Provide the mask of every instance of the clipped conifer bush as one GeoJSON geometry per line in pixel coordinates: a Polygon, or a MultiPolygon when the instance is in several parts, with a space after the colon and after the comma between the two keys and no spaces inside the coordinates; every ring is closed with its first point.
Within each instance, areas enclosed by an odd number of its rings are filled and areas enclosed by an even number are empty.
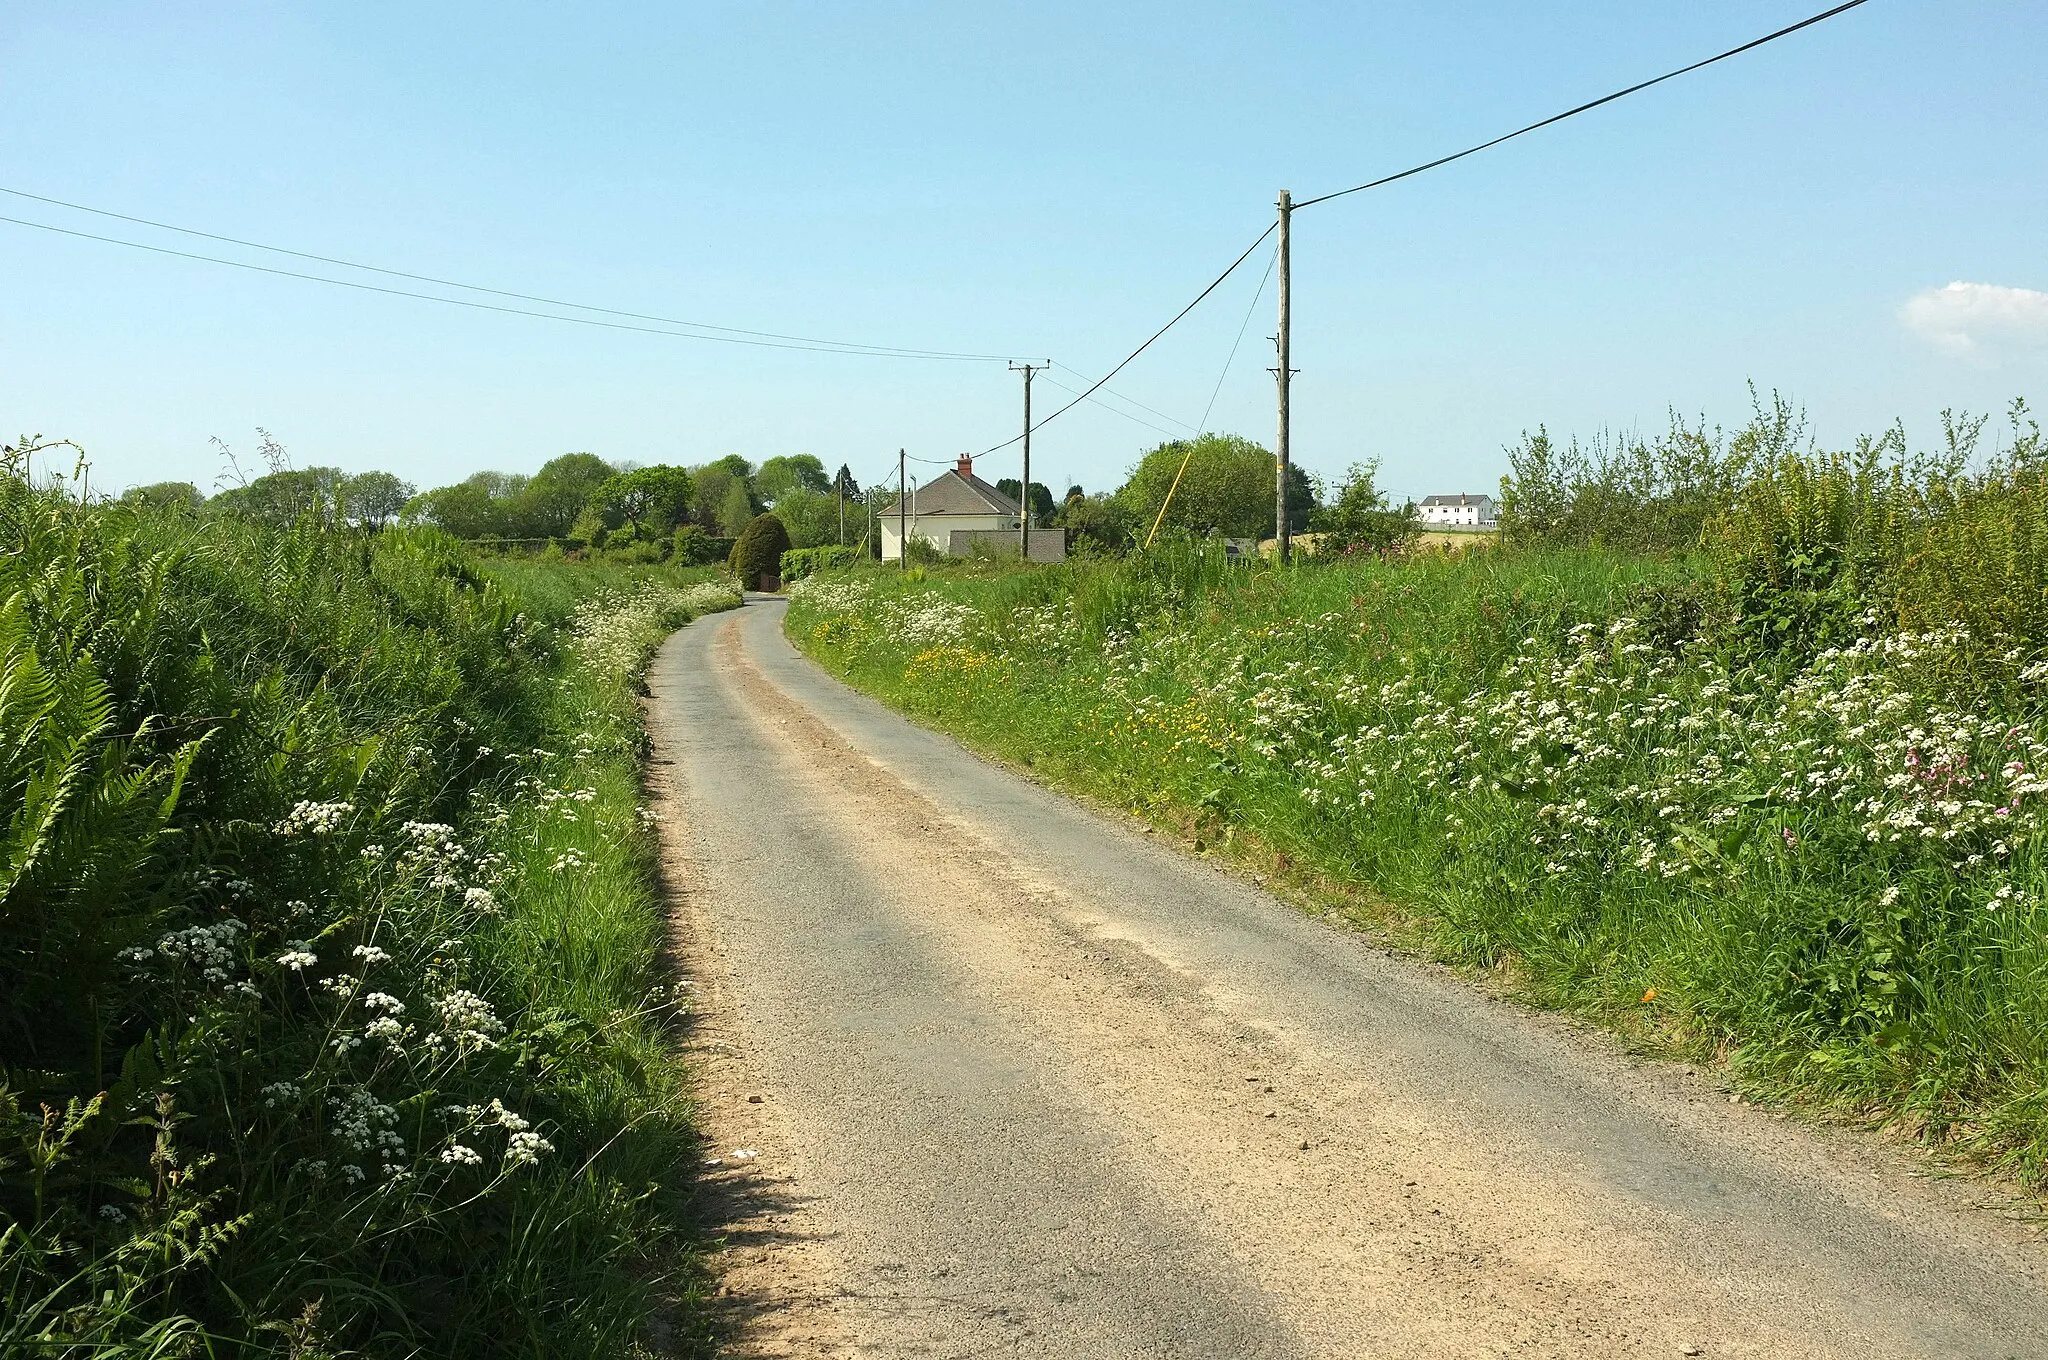
{"type": "Polygon", "coordinates": [[[778,577],[782,555],[792,544],[784,523],[772,513],[762,513],[748,522],[734,546],[728,564],[744,588],[758,588],[762,575],[778,577]]]}

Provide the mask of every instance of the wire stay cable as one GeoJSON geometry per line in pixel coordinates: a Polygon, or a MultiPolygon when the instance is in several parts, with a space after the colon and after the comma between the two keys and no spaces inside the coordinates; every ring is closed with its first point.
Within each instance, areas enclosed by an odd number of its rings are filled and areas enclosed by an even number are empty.
{"type": "MultiPolygon", "coordinates": [[[[964,359],[999,361],[1009,356],[911,348],[822,339],[817,337],[735,328],[522,293],[398,270],[199,230],[0,186],[0,193],[59,207],[204,239],[387,276],[527,302],[725,334],[786,341],[841,350],[868,351],[902,357],[964,359]]],[[[87,237],[98,241],[112,238],[87,237]]]]}
{"type": "Polygon", "coordinates": [[[98,235],[0,214],[0,222],[148,252],[373,293],[417,299],[457,307],[608,329],[713,343],[880,358],[909,358],[945,361],[985,361],[986,356],[896,353],[835,347],[832,343],[799,343],[732,335],[713,335],[506,306],[312,274],[98,235]]]}
{"type": "Polygon", "coordinates": [[[1267,284],[1271,279],[1278,257],[1277,248],[1268,263],[1266,272],[1247,309],[1239,330],[1204,411],[1197,431],[1199,435],[1207,432],[1209,418],[1247,330],[1260,300],[1264,297],[1267,284]]]}
{"type": "MultiPolygon", "coordinates": [[[[1262,299],[1278,259],[1277,246],[1245,314],[1201,419],[1196,438],[1200,438],[1207,433],[1209,417],[1235,359],[1258,303],[1262,299]]],[[[1150,549],[1195,452],[1195,441],[1189,441],[1173,480],[1148,533],[1144,547],[1150,549]]]]}
{"type": "Polygon", "coordinates": [[[1823,12],[1718,54],[1614,92],[1471,147],[1378,179],[1297,202],[1292,206],[1296,211],[1351,194],[1379,187],[1432,170],[1690,73],[1755,49],[1820,23],[1865,4],[1868,0],[1849,0],[1823,12]]]}

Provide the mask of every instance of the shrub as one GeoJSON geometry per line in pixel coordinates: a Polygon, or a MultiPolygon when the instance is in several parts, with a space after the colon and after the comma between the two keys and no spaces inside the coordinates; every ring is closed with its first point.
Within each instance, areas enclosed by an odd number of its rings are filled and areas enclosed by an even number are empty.
{"type": "Polygon", "coordinates": [[[1319,536],[1318,554],[1387,553],[1402,549],[1414,541],[1419,531],[1415,508],[1411,502],[1399,510],[1390,509],[1373,483],[1378,466],[1353,464],[1331,503],[1314,509],[1308,518],[1309,530],[1319,536]]]}
{"type": "Polygon", "coordinates": [[[1703,423],[1690,427],[1674,415],[1668,433],[1650,440],[1596,437],[1583,446],[1576,440],[1559,447],[1542,428],[1506,451],[1512,471],[1502,482],[1500,519],[1503,541],[1519,546],[1613,547],[1644,553],[1696,548],[1707,525],[1732,505],[1759,463],[1766,464],[1796,449],[1804,435],[1803,418],[1775,393],[1768,409],[1758,400],[1751,423],[1731,437],[1703,423]]]}
{"type": "Polygon", "coordinates": [[[751,519],[734,545],[728,565],[745,589],[756,588],[762,576],[777,576],[783,556],[790,546],[788,532],[780,519],[772,513],[764,513],[751,519]]]}
{"type": "Polygon", "coordinates": [[[1786,451],[1754,468],[1751,477],[1707,528],[1705,539],[1717,562],[1717,576],[1731,603],[1736,626],[1745,639],[1770,651],[1793,649],[1804,655],[1854,638],[1866,630],[1863,614],[1873,606],[1890,619],[1892,575],[1903,556],[1911,524],[1920,517],[1917,488],[1895,460],[1885,461],[1894,443],[1890,434],[1849,454],[1786,451]]]}
{"type": "Polygon", "coordinates": [[[812,548],[794,549],[783,552],[779,573],[786,583],[803,579],[818,571],[844,569],[861,558],[861,548],[847,546],[824,546],[812,548]]]}
{"type": "MultiPolygon", "coordinates": [[[[1144,456],[1118,495],[1141,527],[1139,542],[1165,506],[1163,528],[1255,538],[1271,534],[1274,525],[1275,455],[1249,440],[1235,435],[1205,434],[1193,440],[1177,440],[1162,444],[1144,456]]],[[[1316,501],[1305,471],[1296,467],[1289,491],[1290,527],[1297,532],[1305,529],[1316,501]]]]}
{"type": "Polygon", "coordinates": [[[605,562],[621,565],[649,565],[663,561],[668,544],[664,541],[631,540],[621,542],[623,535],[614,535],[602,556],[605,562]]]}
{"type": "Polygon", "coordinates": [[[1140,525],[1137,513],[1119,496],[1078,494],[1078,490],[1063,503],[1055,516],[1055,523],[1066,530],[1070,556],[1117,556],[1133,546],[1134,534],[1140,541],[1150,522],[1140,525]]]}
{"type": "Polygon", "coordinates": [[[711,535],[699,525],[688,524],[676,529],[672,541],[672,559],[681,565],[704,566],[725,561],[730,557],[736,539],[711,535]]]}

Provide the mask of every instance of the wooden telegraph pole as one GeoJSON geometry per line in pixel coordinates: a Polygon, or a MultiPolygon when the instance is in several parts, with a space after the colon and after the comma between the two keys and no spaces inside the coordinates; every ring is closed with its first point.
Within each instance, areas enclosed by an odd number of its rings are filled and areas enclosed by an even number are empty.
{"type": "Polygon", "coordinates": [[[906,455],[904,450],[899,448],[899,570],[908,571],[907,539],[907,526],[909,494],[906,475],[906,455]]]}
{"type": "Polygon", "coordinates": [[[1275,499],[1277,559],[1283,566],[1291,562],[1291,537],[1289,525],[1288,487],[1290,470],[1290,426],[1289,391],[1291,374],[1290,297],[1290,231],[1293,206],[1290,191],[1281,190],[1277,199],[1278,215],[1277,261],[1278,286],[1277,365],[1277,422],[1275,499]]]}
{"type": "Polygon", "coordinates": [[[1020,559],[1027,565],[1030,561],[1031,505],[1031,400],[1032,382],[1035,372],[1049,364],[1013,363],[1008,364],[1011,370],[1022,372],[1024,381],[1023,396],[1022,479],[1020,485],[1020,559]]]}

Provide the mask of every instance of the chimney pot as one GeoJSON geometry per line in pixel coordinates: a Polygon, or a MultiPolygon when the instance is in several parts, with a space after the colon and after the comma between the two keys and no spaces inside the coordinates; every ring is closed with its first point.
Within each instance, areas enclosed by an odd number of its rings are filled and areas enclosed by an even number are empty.
{"type": "Polygon", "coordinates": [[[971,456],[964,453],[958,456],[956,469],[959,475],[966,477],[973,475],[973,461],[971,456]]]}

